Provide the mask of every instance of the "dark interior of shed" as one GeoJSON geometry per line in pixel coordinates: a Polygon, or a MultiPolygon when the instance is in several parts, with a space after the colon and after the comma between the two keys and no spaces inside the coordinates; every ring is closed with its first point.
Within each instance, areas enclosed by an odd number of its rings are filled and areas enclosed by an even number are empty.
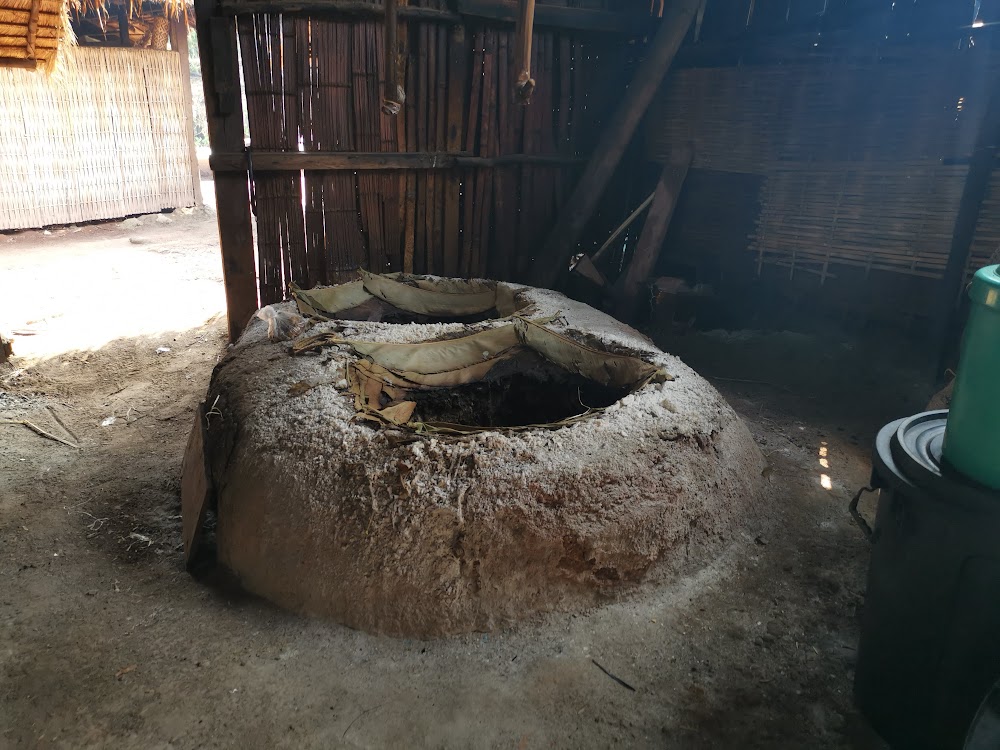
{"type": "MultiPolygon", "coordinates": [[[[1000,676],[1000,616],[988,595],[1000,580],[992,546],[997,486],[942,459],[945,420],[911,422],[927,409],[949,409],[956,376],[973,371],[961,342],[975,339],[987,375],[957,391],[990,394],[993,298],[976,290],[976,273],[1000,260],[998,0],[196,0],[187,12],[199,45],[216,213],[227,321],[96,349],[91,362],[118,373],[121,345],[141,349],[151,364],[109,397],[95,375],[79,417],[104,426],[115,394],[147,393],[150,420],[127,404],[117,418],[133,431],[93,441],[93,465],[54,464],[90,504],[64,506],[73,521],[86,512],[80,569],[55,583],[61,595],[10,616],[19,641],[33,646],[8,667],[13,738],[26,741],[44,733],[79,739],[79,716],[86,714],[94,742],[295,746],[732,747],[994,747],[995,698],[986,695],[1000,676]],[[581,613],[559,613],[446,639],[391,638],[292,615],[247,594],[230,571],[211,563],[185,575],[181,457],[190,453],[187,419],[210,421],[217,403],[198,404],[215,368],[233,358],[233,346],[267,306],[292,309],[293,290],[355,281],[359,272],[492,279],[556,290],[627,323],[705,378],[739,414],[764,459],[764,522],[737,530],[709,563],[682,562],[678,579],[581,613]],[[50,639],[93,697],[50,689],[61,660],[50,639]],[[107,558],[100,589],[91,588],[92,557],[107,558]],[[56,614],[74,630],[47,631],[56,614]]],[[[415,395],[417,421],[532,428],[616,405],[629,391],[598,386],[539,357],[537,373],[498,370],[495,379],[415,395]]],[[[174,2],[82,7],[72,20],[80,45],[186,49],[187,34],[174,2]]],[[[1,424],[25,424],[18,388],[68,392],[65,363],[86,363],[90,352],[24,364],[15,339],[0,344],[1,424]]],[[[405,328],[486,322],[494,314],[451,318],[395,309],[335,319],[340,334],[387,322],[405,328]]],[[[18,525],[29,540],[33,509],[65,488],[15,465],[18,525]]],[[[418,444],[448,482],[466,465],[441,458],[449,437],[401,435],[380,425],[390,449],[418,444]]],[[[14,540],[9,557],[19,573],[51,564],[48,546],[14,540]]],[[[290,400],[340,380],[326,381],[281,383],[290,400]]],[[[976,444],[1000,464],[996,428],[976,444]]],[[[11,442],[9,454],[31,467],[35,452],[11,442]]],[[[167,245],[165,224],[135,238],[167,245]]],[[[74,527],[53,540],[75,554],[74,527]]],[[[448,548],[464,565],[465,541],[459,533],[448,548]]],[[[30,581],[11,585],[26,602],[37,588],[30,581]]],[[[995,414],[981,395],[979,425],[995,414]]],[[[525,451],[510,460],[515,468],[536,460],[525,451]]]]}

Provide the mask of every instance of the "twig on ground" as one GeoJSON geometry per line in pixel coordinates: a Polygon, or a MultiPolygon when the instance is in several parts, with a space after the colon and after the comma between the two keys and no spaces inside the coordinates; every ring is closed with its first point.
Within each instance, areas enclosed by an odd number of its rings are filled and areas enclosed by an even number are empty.
{"type": "Polygon", "coordinates": [[[592,663],[613,680],[630,691],[635,692],[637,688],[635,688],[609,671],[593,659],[592,658],[592,663]]]}
{"type": "Polygon", "coordinates": [[[50,433],[31,422],[27,420],[0,420],[0,424],[13,425],[20,425],[28,428],[41,436],[42,436],[75,449],[79,449],[81,447],[64,439],[50,433]]]}
{"type": "Polygon", "coordinates": [[[372,708],[362,711],[359,715],[354,718],[343,732],[342,739],[346,736],[347,733],[354,724],[360,719],[364,716],[380,708],[384,704],[380,704],[372,708]]]}
{"type": "Polygon", "coordinates": [[[47,409],[55,421],[65,430],[67,434],[71,436],[76,443],[80,442],[78,437],[62,420],[51,406],[44,407],[47,409]]]}

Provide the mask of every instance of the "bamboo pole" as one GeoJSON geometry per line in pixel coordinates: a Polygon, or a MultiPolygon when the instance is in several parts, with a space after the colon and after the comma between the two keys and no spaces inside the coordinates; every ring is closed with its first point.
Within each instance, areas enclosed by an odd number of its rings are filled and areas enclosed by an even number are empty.
{"type": "Polygon", "coordinates": [[[405,96],[399,81],[398,50],[398,13],[397,0],[385,0],[385,32],[384,36],[385,58],[385,89],[381,108],[383,113],[390,116],[399,115],[405,96]]]}
{"type": "Polygon", "coordinates": [[[517,36],[516,47],[518,73],[514,85],[514,92],[515,100],[524,105],[529,103],[536,84],[535,80],[531,76],[531,57],[535,8],[535,0],[520,0],[520,11],[516,31],[517,36]]]}

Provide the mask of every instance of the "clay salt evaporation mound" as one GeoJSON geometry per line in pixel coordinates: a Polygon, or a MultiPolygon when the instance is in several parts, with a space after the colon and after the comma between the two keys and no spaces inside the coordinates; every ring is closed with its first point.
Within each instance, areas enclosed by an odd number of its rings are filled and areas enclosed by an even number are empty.
{"type": "Polygon", "coordinates": [[[186,552],[196,558],[205,511],[214,520],[214,545],[202,545],[249,590],[291,610],[323,616],[368,632],[422,637],[496,628],[541,612],[583,610],[624,595],[633,596],[715,553],[744,528],[760,493],[764,460],[743,423],[713,387],[678,359],[657,349],[647,338],[603,313],[551,291],[504,283],[363,273],[359,282],[305,291],[293,288],[294,300],[264,309],[216,369],[185,459],[184,503],[186,552]]]}

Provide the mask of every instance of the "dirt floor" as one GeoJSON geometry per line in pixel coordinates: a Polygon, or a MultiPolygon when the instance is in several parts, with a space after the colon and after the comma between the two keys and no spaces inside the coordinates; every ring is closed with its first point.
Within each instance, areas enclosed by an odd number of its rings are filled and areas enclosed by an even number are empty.
{"type": "Polygon", "coordinates": [[[226,342],[214,216],[200,212],[163,223],[145,216],[141,226],[108,225],[0,237],[0,328],[14,332],[15,362],[0,370],[0,419],[25,419],[80,446],[78,451],[14,424],[0,426],[0,747],[149,748],[398,747],[486,748],[597,747],[729,748],[881,748],[851,704],[851,687],[867,558],[866,543],[846,512],[850,494],[868,481],[870,448],[876,428],[889,418],[920,409],[925,386],[896,372],[857,375],[862,354],[848,343],[789,337],[687,337],[688,361],[711,377],[745,419],[769,460],[771,524],[747,533],[716,561],[669,586],[618,601],[583,616],[551,616],[510,630],[430,641],[393,640],[287,614],[232,588],[191,578],[182,565],[179,495],[181,458],[192,415],[226,342]]]}

